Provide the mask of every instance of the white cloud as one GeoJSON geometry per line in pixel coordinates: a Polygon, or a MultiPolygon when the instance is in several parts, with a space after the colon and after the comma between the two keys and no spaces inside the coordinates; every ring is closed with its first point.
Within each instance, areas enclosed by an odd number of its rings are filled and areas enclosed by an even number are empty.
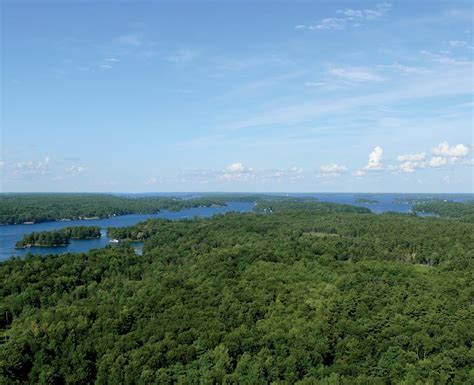
{"type": "Polygon", "coordinates": [[[164,178],[167,182],[188,183],[194,183],[205,184],[219,182],[227,183],[236,182],[242,183],[251,182],[263,184],[276,182],[281,183],[290,183],[304,178],[304,169],[297,166],[293,166],[288,168],[276,169],[256,169],[248,167],[241,162],[237,162],[231,164],[220,170],[206,169],[199,169],[189,170],[175,175],[169,178],[164,178]]]}
{"type": "Polygon", "coordinates": [[[373,151],[369,154],[369,158],[368,163],[365,167],[366,170],[378,170],[382,169],[381,158],[382,160],[383,154],[384,152],[382,148],[378,146],[376,146],[373,151]]]}
{"type": "Polygon", "coordinates": [[[350,82],[354,82],[358,83],[363,82],[380,82],[386,79],[376,74],[372,71],[368,69],[364,68],[356,67],[350,67],[348,68],[333,68],[328,71],[331,75],[341,78],[350,82]]]}
{"type": "Polygon", "coordinates": [[[348,96],[333,100],[317,99],[300,101],[292,104],[287,102],[279,106],[274,104],[256,114],[229,123],[228,128],[232,130],[253,127],[273,125],[284,125],[295,124],[309,121],[319,116],[329,116],[358,109],[377,108],[393,105],[400,103],[413,103],[419,100],[424,101],[442,97],[463,96],[469,95],[473,92],[470,80],[472,74],[472,63],[461,66],[455,66],[447,65],[426,76],[418,76],[412,79],[387,88],[385,91],[353,96],[348,96]]]}
{"type": "Polygon", "coordinates": [[[347,26],[357,27],[361,26],[363,21],[373,21],[381,18],[391,10],[391,4],[385,2],[377,4],[374,9],[343,9],[337,10],[337,14],[341,15],[341,17],[330,17],[322,19],[313,24],[305,25],[307,24],[300,24],[295,26],[296,31],[304,29],[316,31],[319,30],[339,30],[343,29],[347,26]]]}
{"type": "Polygon", "coordinates": [[[11,170],[11,176],[20,178],[22,177],[29,176],[44,175],[49,173],[51,169],[51,159],[48,155],[41,160],[37,161],[28,160],[30,161],[24,161],[18,162],[13,164],[11,170]]]}
{"type": "Polygon", "coordinates": [[[103,59],[103,61],[97,66],[101,69],[107,70],[113,68],[114,65],[120,61],[119,59],[113,57],[110,57],[103,59]]]}
{"type": "Polygon", "coordinates": [[[317,175],[317,177],[336,177],[340,176],[347,171],[347,167],[343,165],[335,164],[337,163],[329,163],[331,164],[322,165],[320,168],[320,174],[317,175]]]}
{"type": "Polygon", "coordinates": [[[435,53],[426,50],[422,50],[421,53],[430,60],[434,62],[442,65],[459,66],[466,66],[464,65],[472,66],[472,61],[467,59],[462,58],[454,57],[447,52],[435,53]]]}
{"type": "Polygon", "coordinates": [[[426,157],[426,153],[422,152],[424,153],[409,154],[401,155],[397,157],[397,160],[401,162],[412,161],[421,161],[425,159],[426,157]]]}
{"type": "Polygon", "coordinates": [[[87,169],[87,167],[83,165],[72,165],[66,169],[66,172],[69,174],[80,174],[86,171],[87,169]]]}
{"type": "Polygon", "coordinates": [[[445,158],[438,156],[431,158],[428,164],[430,167],[434,167],[435,168],[440,167],[446,164],[447,164],[448,160],[445,158]]]}
{"type": "Polygon", "coordinates": [[[431,73],[432,71],[424,67],[421,67],[409,66],[397,63],[393,63],[395,64],[378,65],[377,67],[382,69],[386,69],[395,71],[405,75],[423,75],[431,73]]]}
{"type": "Polygon", "coordinates": [[[337,29],[341,29],[343,28],[345,23],[345,19],[341,18],[326,18],[321,20],[321,21],[314,25],[308,26],[308,29],[313,30],[337,29]]]}
{"type": "Polygon", "coordinates": [[[366,175],[366,171],[362,170],[358,170],[354,172],[353,171],[353,176],[358,177],[362,177],[366,175]]]}
{"type": "Polygon", "coordinates": [[[350,9],[338,10],[337,13],[342,14],[349,20],[360,19],[371,20],[375,20],[382,17],[391,10],[392,7],[390,3],[384,2],[385,3],[380,3],[376,5],[375,9],[350,9]]]}
{"type": "Polygon", "coordinates": [[[246,167],[240,162],[236,162],[238,163],[234,163],[226,167],[226,170],[232,172],[241,172],[245,171],[246,167]]]}
{"type": "Polygon", "coordinates": [[[218,179],[228,181],[234,181],[238,180],[243,181],[247,180],[254,179],[256,174],[254,169],[246,167],[243,163],[237,162],[227,166],[224,170],[217,175],[218,179]]]}
{"type": "Polygon", "coordinates": [[[402,162],[399,166],[400,170],[406,173],[413,173],[416,169],[439,168],[448,165],[460,164],[465,166],[465,162],[460,159],[466,157],[469,153],[469,147],[463,144],[459,144],[454,146],[449,146],[448,142],[444,141],[436,147],[432,149],[433,156],[427,162],[426,157],[426,153],[422,153],[401,155],[397,157],[398,162],[402,162]]]}
{"type": "Polygon", "coordinates": [[[417,167],[417,163],[408,161],[409,162],[404,162],[400,165],[400,169],[404,172],[406,173],[410,173],[414,172],[417,167]]]}
{"type": "Polygon", "coordinates": [[[323,165],[320,168],[321,171],[327,173],[340,172],[338,173],[346,171],[347,169],[345,166],[334,163],[329,164],[323,165]]]}
{"type": "Polygon", "coordinates": [[[468,48],[472,49],[473,48],[472,45],[465,41],[455,40],[451,40],[447,43],[452,47],[457,48],[468,48]]]}
{"type": "Polygon", "coordinates": [[[325,87],[327,84],[327,82],[322,82],[323,81],[319,82],[306,82],[304,85],[307,87],[325,87]]]}
{"type": "Polygon", "coordinates": [[[0,161],[0,170],[4,168],[5,164],[5,161],[1,160],[0,161]]]}
{"type": "Polygon", "coordinates": [[[454,146],[449,146],[448,142],[444,141],[438,145],[438,147],[432,149],[432,154],[437,155],[445,157],[450,157],[459,158],[467,156],[469,153],[469,147],[463,144],[458,144],[454,146]]]}

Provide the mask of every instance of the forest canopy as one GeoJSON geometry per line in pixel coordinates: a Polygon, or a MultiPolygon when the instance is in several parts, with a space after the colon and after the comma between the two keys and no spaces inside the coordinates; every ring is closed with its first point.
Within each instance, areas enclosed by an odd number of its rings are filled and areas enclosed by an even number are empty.
{"type": "Polygon", "coordinates": [[[447,218],[454,218],[463,221],[467,222],[474,223],[474,201],[460,202],[441,201],[437,200],[439,201],[435,201],[414,205],[412,209],[414,213],[426,213],[439,215],[440,217],[447,218]]]}
{"type": "Polygon", "coordinates": [[[30,194],[0,194],[0,224],[12,224],[70,220],[105,218],[113,216],[131,214],[154,214],[162,210],[177,211],[184,209],[200,207],[221,207],[226,206],[228,202],[257,202],[262,200],[273,201],[290,201],[294,202],[307,201],[315,202],[317,198],[290,198],[281,196],[260,194],[208,194],[190,197],[160,196],[130,196],[106,194],[67,193],[32,193],[30,194]]]}
{"type": "Polygon", "coordinates": [[[16,243],[16,248],[63,246],[69,244],[70,239],[85,239],[100,238],[101,236],[100,227],[94,226],[75,226],[73,227],[68,227],[58,230],[38,232],[33,232],[29,234],[25,234],[23,238],[16,243]]]}
{"type": "Polygon", "coordinates": [[[136,213],[141,214],[148,214],[157,213],[161,210],[177,211],[186,208],[201,207],[224,206],[230,200],[251,201],[252,196],[240,196],[222,195],[198,197],[187,199],[166,196],[138,197],[121,196],[108,194],[56,194],[50,193],[44,194],[37,193],[33,194],[0,194],[0,224],[15,224],[29,222],[40,222],[99,218],[136,213]]]}
{"type": "Polygon", "coordinates": [[[368,212],[323,204],[270,203],[273,213],[231,213],[207,219],[171,220],[149,220],[123,230],[119,237],[145,240],[143,255],[137,255],[126,243],[83,254],[66,254],[15,258],[0,264],[0,380],[6,383],[137,384],[198,384],[202,383],[253,384],[465,384],[474,382],[474,333],[473,282],[474,224],[444,219],[392,214],[375,215],[368,212]]]}

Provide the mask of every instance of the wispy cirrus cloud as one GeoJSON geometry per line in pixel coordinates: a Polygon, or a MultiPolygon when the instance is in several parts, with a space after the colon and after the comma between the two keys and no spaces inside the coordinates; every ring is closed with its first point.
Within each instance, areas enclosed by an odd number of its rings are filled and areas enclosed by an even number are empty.
{"type": "Polygon", "coordinates": [[[28,160],[24,161],[16,162],[11,165],[9,169],[11,176],[15,178],[20,178],[24,177],[31,176],[45,175],[51,172],[52,161],[50,156],[46,156],[42,159],[38,160],[28,160]]]}
{"type": "Polygon", "coordinates": [[[82,164],[77,164],[79,165],[72,165],[66,168],[66,172],[70,175],[79,174],[81,174],[88,170],[87,166],[86,166],[82,164]]]}
{"type": "MultiPolygon", "coordinates": [[[[386,90],[353,96],[340,97],[330,102],[325,98],[310,101],[306,100],[299,103],[288,104],[268,110],[247,118],[237,120],[229,124],[229,129],[234,130],[244,128],[268,125],[282,125],[293,124],[307,121],[319,116],[328,116],[355,109],[372,107],[376,108],[382,105],[412,102],[421,100],[455,96],[464,96],[472,94],[472,87],[470,81],[472,74],[472,62],[454,59],[455,65],[444,63],[428,73],[408,78],[402,82],[399,82],[386,90]]],[[[348,77],[352,75],[353,79],[379,79],[372,74],[353,73],[346,71],[339,73],[348,77]]]]}
{"type": "Polygon", "coordinates": [[[392,7],[390,3],[385,2],[377,4],[373,9],[354,9],[350,8],[340,9],[336,11],[337,17],[329,17],[321,19],[314,23],[310,24],[300,24],[295,26],[295,29],[300,30],[309,30],[313,31],[330,30],[341,30],[347,27],[359,27],[365,22],[369,22],[377,20],[383,17],[390,11],[392,7]]]}
{"type": "Polygon", "coordinates": [[[431,61],[442,65],[455,66],[459,67],[469,65],[467,66],[472,66],[472,58],[466,58],[453,56],[450,52],[434,52],[426,50],[423,50],[419,52],[425,57],[431,61]]]}
{"type": "Polygon", "coordinates": [[[389,70],[405,75],[424,75],[432,73],[433,71],[424,66],[410,66],[398,63],[394,63],[392,64],[383,64],[377,65],[377,67],[383,70],[389,70]]]}
{"type": "Polygon", "coordinates": [[[191,62],[199,56],[199,52],[195,50],[187,48],[183,48],[175,51],[164,58],[168,61],[179,64],[186,64],[191,62]]]}
{"type": "Polygon", "coordinates": [[[317,177],[338,177],[347,172],[347,168],[346,166],[335,163],[330,163],[320,166],[320,171],[317,175],[317,177]]]}
{"type": "Polygon", "coordinates": [[[350,20],[355,20],[359,19],[368,20],[374,20],[378,19],[382,17],[391,10],[392,6],[389,2],[384,2],[376,5],[374,9],[355,9],[347,8],[342,10],[338,10],[337,13],[341,14],[345,17],[350,20]]]}
{"type": "Polygon", "coordinates": [[[39,159],[32,159],[16,161],[0,161],[0,171],[2,171],[2,177],[6,179],[27,182],[41,178],[45,180],[58,181],[64,180],[65,178],[77,176],[84,173],[88,170],[88,167],[82,163],[72,162],[69,160],[61,160],[53,159],[51,156],[47,155],[39,159]]]}
{"type": "Polygon", "coordinates": [[[462,40],[450,40],[448,43],[450,47],[457,48],[464,48],[472,50],[474,48],[472,44],[466,41],[462,40]]]}
{"type": "Polygon", "coordinates": [[[385,78],[376,73],[372,70],[367,68],[359,67],[335,67],[329,69],[328,73],[331,75],[346,81],[355,83],[376,82],[380,82],[386,80],[385,78]]]}
{"type": "Polygon", "coordinates": [[[105,57],[98,65],[98,67],[101,69],[108,70],[113,68],[120,60],[114,57],[105,57]]]}

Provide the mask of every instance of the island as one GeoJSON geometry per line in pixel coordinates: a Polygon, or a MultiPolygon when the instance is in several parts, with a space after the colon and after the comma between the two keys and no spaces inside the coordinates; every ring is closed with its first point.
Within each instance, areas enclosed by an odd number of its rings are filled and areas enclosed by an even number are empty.
{"type": "Polygon", "coordinates": [[[379,203],[379,201],[371,199],[363,198],[359,198],[355,200],[356,203],[365,204],[375,204],[379,203]]]}
{"type": "Polygon", "coordinates": [[[100,238],[101,235],[100,228],[96,226],[78,226],[74,227],[67,227],[62,229],[50,231],[34,232],[24,235],[23,239],[17,242],[15,246],[17,248],[46,247],[60,247],[68,245],[70,243],[70,239],[87,239],[100,238]]]}

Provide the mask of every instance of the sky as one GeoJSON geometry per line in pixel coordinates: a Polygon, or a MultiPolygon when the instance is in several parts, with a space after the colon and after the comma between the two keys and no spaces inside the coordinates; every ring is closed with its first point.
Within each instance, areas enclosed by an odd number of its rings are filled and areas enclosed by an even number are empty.
{"type": "Polygon", "coordinates": [[[1,1],[1,95],[0,192],[176,192],[180,191],[291,192],[473,192],[473,4],[467,1],[245,1],[52,2],[1,1]]]}

